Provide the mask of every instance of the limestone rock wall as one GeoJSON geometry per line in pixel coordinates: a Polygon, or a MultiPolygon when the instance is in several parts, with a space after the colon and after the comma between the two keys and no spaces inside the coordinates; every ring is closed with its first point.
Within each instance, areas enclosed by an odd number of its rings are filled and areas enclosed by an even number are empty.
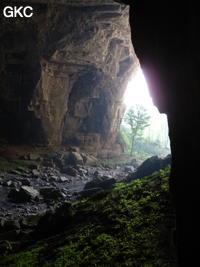
{"type": "Polygon", "coordinates": [[[0,119],[5,125],[2,134],[12,140],[27,142],[38,142],[54,146],[72,144],[78,146],[82,149],[93,152],[101,151],[101,153],[106,155],[112,151],[118,153],[121,149],[117,142],[117,133],[124,111],[123,96],[129,77],[138,63],[132,47],[129,25],[129,8],[113,1],[55,1],[35,0],[31,2],[34,9],[34,16],[30,19],[23,19],[7,20],[1,17],[1,38],[0,49],[2,62],[0,76],[2,82],[0,86],[0,100],[1,104],[0,119]],[[12,135],[15,128],[15,136],[12,135]]]}

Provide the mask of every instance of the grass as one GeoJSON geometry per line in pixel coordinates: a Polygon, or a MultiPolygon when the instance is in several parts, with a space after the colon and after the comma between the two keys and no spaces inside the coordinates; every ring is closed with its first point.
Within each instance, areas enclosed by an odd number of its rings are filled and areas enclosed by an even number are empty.
{"type": "Polygon", "coordinates": [[[110,191],[99,193],[90,198],[75,202],[71,207],[75,211],[68,222],[65,226],[61,233],[42,241],[44,246],[35,244],[35,247],[20,253],[12,254],[7,254],[0,257],[0,266],[34,266],[77,267],[75,266],[120,267],[126,266],[135,267],[172,267],[176,266],[171,245],[171,231],[174,226],[174,214],[170,202],[168,182],[169,174],[169,168],[155,173],[148,177],[138,180],[133,181],[131,185],[117,184],[115,189],[110,191]],[[27,265],[23,265],[26,260],[27,265]]]}

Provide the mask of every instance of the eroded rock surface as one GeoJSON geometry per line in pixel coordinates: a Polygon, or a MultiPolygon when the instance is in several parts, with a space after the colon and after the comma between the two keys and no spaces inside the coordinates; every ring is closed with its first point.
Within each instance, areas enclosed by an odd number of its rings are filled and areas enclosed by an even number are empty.
{"type": "Polygon", "coordinates": [[[13,141],[33,142],[47,144],[52,146],[73,144],[85,150],[104,155],[120,153],[121,148],[117,141],[117,132],[124,110],[122,98],[129,77],[137,63],[130,39],[130,32],[128,20],[128,7],[112,1],[51,1],[51,5],[45,0],[31,1],[34,9],[34,16],[28,20],[20,19],[11,20],[1,17],[0,54],[1,59],[0,76],[1,81],[0,90],[0,123],[4,125],[1,135],[13,141]]]}

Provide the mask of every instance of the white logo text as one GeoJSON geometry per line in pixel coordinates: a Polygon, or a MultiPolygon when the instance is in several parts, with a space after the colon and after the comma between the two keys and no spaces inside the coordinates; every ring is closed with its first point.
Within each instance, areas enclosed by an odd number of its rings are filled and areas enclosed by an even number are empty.
{"type": "Polygon", "coordinates": [[[13,7],[11,6],[7,6],[3,9],[3,13],[6,18],[10,18],[23,17],[29,18],[33,16],[33,8],[31,6],[27,6],[23,7],[23,6],[18,7],[14,6],[13,7]]]}

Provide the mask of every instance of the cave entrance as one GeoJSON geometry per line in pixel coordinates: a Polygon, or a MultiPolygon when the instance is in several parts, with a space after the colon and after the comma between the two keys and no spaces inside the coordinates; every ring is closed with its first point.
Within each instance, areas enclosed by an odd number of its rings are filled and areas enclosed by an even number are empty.
{"type": "Polygon", "coordinates": [[[168,127],[167,118],[166,114],[161,114],[153,103],[153,101],[150,95],[147,83],[140,67],[138,67],[131,77],[128,83],[127,88],[124,95],[124,101],[126,108],[125,114],[123,118],[120,130],[125,154],[138,157],[144,159],[156,155],[160,157],[164,157],[170,153],[170,142],[168,134],[168,127]]]}

